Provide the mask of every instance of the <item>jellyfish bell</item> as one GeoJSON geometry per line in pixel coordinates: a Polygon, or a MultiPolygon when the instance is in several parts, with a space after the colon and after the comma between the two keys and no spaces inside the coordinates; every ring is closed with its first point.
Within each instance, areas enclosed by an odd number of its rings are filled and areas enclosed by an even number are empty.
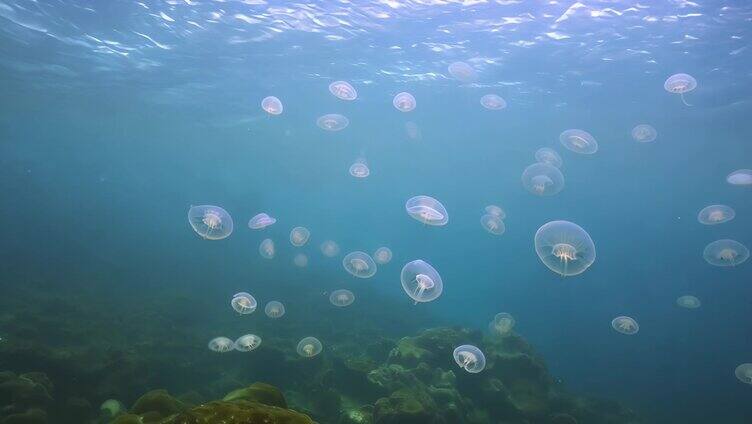
{"type": "Polygon", "coordinates": [[[595,138],[589,133],[583,130],[577,129],[564,130],[560,135],[560,142],[567,149],[580,154],[592,154],[598,151],[598,144],[595,138]]]}
{"type": "Polygon", "coordinates": [[[447,69],[450,75],[460,81],[465,83],[472,82],[476,80],[478,75],[475,69],[471,66],[464,62],[458,61],[450,64],[447,69]]]}
{"type": "Polygon", "coordinates": [[[381,265],[389,263],[391,260],[393,255],[391,250],[387,247],[379,247],[374,253],[373,258],[376,263],[381,265]]]}
{"type": "Polygon", "coordinates": [[[531,193],[540,196],[550,196],[558,193],[564,188],[564,176],[558,168],[548,164],[539,162],[528,166],[523,172],[521,178],[524,188],[531,193]]]}
{"type": "Polygon", "coordinates": [[[273,240],[267,238],[262,241],[259,246],[259,252],[262,257],[266,259],[273,259],[275,255],[275,246],[273,240]]]}
{"type": "Polygon", "coordinates": [[[727,182],[732,185],[743,186],[752,186],[752,169],[740,169],[734,171],[727,176],[726,179],[727,182]]]}
{"type": "Polygon", "coordinates": [[[545,148],[539,148],[535,153],[534,157],[537,162],[543,163],[559,168],[563,165],[563,161],[559,154],[553,149],[543,147],[545,148]]]}
{"type": "Polygon", "coordinates": [[[639,326],[637,322],[632,318],[627,316],[620,316],[613,319],[611,323],[612,328],[616,331],[620,333],[628,335],[632,335],[636,334],[639,330],[639,326]]]}
{"type": "Polygon", "coordinates": [[[334,257],[338,255],[340,251],[339,245],[335,242],[331,240],[326,240],[320,245],[320,249],[323,255],[327,257],[334,257]]]}
{"type": "Polygon", "coordinates": [[[442,203],[429,196],[421,195],[410,198],[406,203],[405,207],[408,214],[415,219],[427,225],[438,226],[442,226],[448,224],[448,214],[442,203]]]}
{"type": "Polygon", "coordinates": [[[413,95],[407,92],[399,92],[393,99],[393,106],[398,110],[402,112],[409,112],[415,109],[417,104],[416,100],[413,95]]]}
{"type": "Polygon", "coordinates": [[[257,301],[253,296],[248,293],[244,292],[236,293],[231,300],[231,307],[238,313],[243,315],[251,313],[255,311],[258,305],[257,301]]]}
{"type": "Polygon", "coordinates": [[[536,252],[540,259],[550,270],[563,276],[572,276],[580,274],[591,266],[595,259],[596,253],[594,244],[588,233],[578,225],[568,221],[561,220],[548,222],[539,228],[535,235],[534,240],[536,252]]]}
{"type": "Polygon", "coordinates": [[[743,383],[752,385],[752,363],[743,363],[735,368],[735,375],[738,380],[743,383]]]}
{"type": "Polygon", "coordinates": [[[234,346],[235,350],[243,352],[249,352],[254,350],[260,346],[262,340],[259,336],[252,334],[247,334],[240,337],[234,342],[234,346]]]}
{"type": "Polygon", "coordinates": [[[500,207],[496,205],[487,205],[484,210],[488,214],[496,216],[503,220],[504,219],[506,218],[506,214],[504,210],[500,207]]]}
{"type": "Polygon", "coordinates": [[[322,344],[317,338],[313,337],[304,337],[298,344],[296,350],[300,356],[309,358],[313,357],[317,355],[321,352],[322,348],[322,344]]]}
{"type": "Polygon", "coordinates": [[[749,249],[742,244],[734,240],[728,239],[721,239],[708,244],[704,249],[703,256],[706,261],[712,265],[719,266],[736,266],[746,261],[749,257],[749,249]]]}
{"type": "Polygon", "coordinates": [[[653,142],[657,137],[657,132],[653,126],[646,124],[641,124],[634,127],[631,132],[631,135],[634,140],[641,143],[646,143],[653,142]]]}
{"type": "Polygon", "coordinates": [[[505,336],[511,333],[514,327],[516,322],[512,315],[508,313],[503,312],[495,315],[493,320],[489,324],[489,330],[494,334],[502,336],[505,336]]]}
{"type": "Polygon", "coordinates": [[[248,225],[250,229],[257,230],[263,229],[274,224],[277,220],[265,213],[259,213],[250,219],[248,225]]]}
{"type": "Polygon", "coordinates": [[[351,101],[357,99],[357,92],[353,86],[349,83],[345,81],[334,81],[329,86],[329,90],[331,94],[338,98],[342,100],[351,101]]]}
{"type": "Polygon", "coordinates": [[[697,87],[697,82],[695,78],[690,75],[683,73],[679,73],[670,76],[664,83],[664,89],[670,93],[675,94],[679,94],[683,103],[687,106],[692,106],[686,102],[684,98],[684,94],[693,90],[697,87]]]}
{"type": "Polygon", "coordinates": [[[331,131],[339,131],[345,128],[349,125],[349,120],[344,116],[340,114],[327,114],[322,116],[317,119],[317,126],[324,130],[331,131]]]}
{"type": "Polygon", "coordinates": [[[428,302],[434,300],[439,297],[443,290],[443,282],[438,272],[428,263],[422,260],[415,260],[406,264],[401,271],[401,280],[402,286],[407,295],[413,299],[416,305],[419,302],[428,302]]]}
{"type": "Polygon", "coordinates": [[[213,339],[208,343],[209,349],[215,352],[222,353],[228,352],[234,350],[235,348],[234,342],[230,339],[226,337],[217,337],[213,339]]]}
{"type": "Polygon", "coordinates": [[[367,253],[360,251],[355,251],[346,255],[343,259],[343,266],[347,272],[356,277],[361,278],[371,278],[377,271],[377,267],[374,261],[367,253]]]}
{"type": "Polygon", "coordinates": [[[365,161],[359,160],[350,166],[349,171],[350,175],[356,178],[367,178],[370,174],[370,170],[365,161]]]}
{"type": "Polygon", "coordinates": [[[299,226],[292,229],[290,235],[290,240],[292,245],[298,247],[305,245],[308,241],[310,237],[310,232],[306,227],[299,226]]]}
{"type": "Polygon", "coordinates": [[[266,305],[264,311],[266,315],[270,318],[276,319],[282,317],[286,311],[284,306],[281,302],[277,301],[269,301],[266,305]]]}
{"type": "Polygon", "coordinates": [[[694,309],[698,308],[702,305],[700,301],[697,297],[690,295],[684,295],[677,298],[676,302],[678,306],[689,309],[694,309]]]}
{"type": "Polygon", "coordinates": [[[219,240],[227,237],[233,232],[233,221],[228,212],[219,206],[207,205],[201,205],[199,206],[191,206],[188,213],[188,219],[191,226],[195,232],[205,239],[210,240],[219,240]]]}
{"type": "Polygon", "coordinates": [[[308,264],[308,256],[302,253],[298,253],[294,258],[293,261],[294,265],[298,267],[306,267],[308,264]]]}
{"type": "Polygon", "coordinates": [[[472,345],[461,345],[454,350],[453,354],[455,362],[463,369],[470,373],[479,373],[485,368],[486,362],[485,356],[480,349],[472,345]]]}
{"type": "Polygon", "coordinates": [[[698,214],[698,221],[705,225],[714,225],[724,223],[734,219],[735,215],[735,211],[731,207],[724,205],[711,205],[702,209],[698,214]]]}
{"type": "Polygon", "coordinates": [[[354,294],[350,291],[345,289],[340,289],[332,292],[329,297],[330,303],[334,305],[334,306],[343,307],[351,305],[354,302],[355,298],[354,294]]]}
{"type": "Polygon", "coordinates": [[[283,105],[279,98],[273,96],[269,96],[262,99],[261,106],[264,111],[271,115],[280,115],[283,111],[283,105]]]}
{"type": "Polygon", "coordinates": [[[485,108],[491,110],[499,110],[503,109],[507,107],[507,102],[501,97],[495,94],[487,94],[482,96],[480,100],[480,104],[485,108]]]}
{"type": "Polygon", "coordinates": [[[490,214],[486,214],[481,217],[480,222],[481,226],[489,233],[495,235],[502,235],[505,231],[505,224],[499,216],[490,214]]]}

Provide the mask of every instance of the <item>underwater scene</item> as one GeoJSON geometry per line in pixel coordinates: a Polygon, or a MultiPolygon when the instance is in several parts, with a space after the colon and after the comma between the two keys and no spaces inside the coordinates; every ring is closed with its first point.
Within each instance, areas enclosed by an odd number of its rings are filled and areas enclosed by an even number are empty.
{"type": "Polygon", "coordinates": [[[752,105],[752,3],[745,0],[0,0],[0,345],[0,424],[583,424],[752,424],[752,105]]]}

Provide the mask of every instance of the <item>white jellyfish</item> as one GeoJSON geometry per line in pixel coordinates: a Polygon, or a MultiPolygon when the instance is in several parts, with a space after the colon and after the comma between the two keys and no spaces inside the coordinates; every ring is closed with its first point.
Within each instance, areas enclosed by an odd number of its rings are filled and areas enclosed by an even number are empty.
{"type": "Polygon", "coordinates": [[[357,92],[353,86],[349,83],[345,81],[335,81],[329,85],[329,90],[331,94],[338,98],[342,100],[351,101],[357,99],[357,92]]]}
{"type": "Polygon", "coordinates": [[[379,247],[374,253],[373,257],[376,263],[381,265],[382,264],[388,264],[391,260],[393,255],[391,250],[387,247],[379,247]]]}
{"type": "Polygon", "coordinates": [[[309,358],[318,355],[322,350],[322,344],[317,338],[313,337],[304,337],[298,344],[296,350],[300,356],[309,358]]]}
{"type": "Polygon", "coordinates": [[[706,261],[712,265],[719,266],[736,266],[746,261],[749,257],[749,251],[747,247],[737,241],[729,239],[721,239],[708,244],[703,251],[703,256],[706,261]]]}
{"type": "Polygon", "coordinates": [[[641,124],[634,127],[631,132],[631,135],[634,140],[641,143],[646,143],[653,142],[657,137],[657,132],[653,126],[646,124],[641,124]]]}
{"type": "Polygon", "coordinates": [[[533,194],[540,196],[550,196],[558,193],[564,188],[564,177],[559,169],[546,163],[539,162],[528,166],[523,172],[521,179],[524,188],[533,194]]]}
{"type": "Polygon", "coordinates": [[[234,346],[235,350],[243,352],[249,352],[254,350],[260,346],[262,340],[259,336],[252,334],[248,334],[240,337],[234,342],[234,346]]]}
{"type": "Polygon", "coordinates": [[[676,302],[678,306],[689,309],[694,309],[698,308],[702,305],[700,301],[697,297],[690,295],[684,295],[677,298],[676,302]]]}
{"type": "Polygon", "coordinates": [[[283,105],[279,98],[273,96],[269,96],[262,99],[261,106],[264,111],[271,115],[280,115],[283,111],[283,105]]]}
{"type": "Polygon", "coordinates": [[[639,326],[637,322],[632,318],[627,316],[620,316],[613,319],[611,323],[612,328],[616,331],[620,333],[628,335],[632,335],[636,334],[639,330],[639,326]]]}
{"type": "Polygon", "coordinates": [[[269,301],[266,305],[264,311],[266,315],[270,318],[276,319],[281,317],[285,314],[286,310],[284,306],[281,302],[277,301],[269,301]]]}
{"type": "Polygon", "coordinates": [[[752,363],[743,363],[735,368],[735,375],[738,380],[743,383],[752,385],[752,363]]]}
{"type": "Polygon", "coordinates": [[[296,254],[293,260],[294,265],[298,267],[306,267],[308,264],[308,256],[303,253],[299,253],[297,254],[296,254]]]}
{"type": "Polygon", "coordinates": [[[191,206],[188,213],[188,220],[195,232],[205,239],[212,240],[218,240],[226,238],[232,233],[233,227],[233,221],[229,213],[219,206],[207,205],[201,205],[199,206],[191,206]]]}
{"type": "Polygon", "coordinates": [[[250,294],[246,292],[242,292],[235,294],[231,300],[231,306],[237,313],[242,314],[249,314],[255,311],[258,305],[256,299],[250,294]]]}
{"type": "Polygon", "coordinates": [[[212,339],[208,344],[209,349],[215,352],[222,353],[231,351],[235,349],[234,342],[230,339],[226,337],[217,337],[212,339]]]}
{"type": "Polygon", "coordinates": [[[489,330],[493,333],[501,336],[505,336],[511,333],[514,327],[516,322],[512,315],[508,313],[502,312],[495,315],[493,320],[489,324],[489,330]]]}
{"type": "Polygon", "coordinates": [[[481,105],[485,108],[491,110],[499,110],[503,109],[507,107],[507,102],[501,97],[495,94],[487,94],[482,96],[480,100],[481,105]]]}
{"type": "Polygon", "coordinates": [[[592,154],[598,151],[598,144],[595,138],[589,133],[583,130],[577,129],[564,130],[560,135],[560,141],[563,146],[576,153],[585,154],[592,154]]]}
{"type": "Polygon", "coordinates": [[[724,223],[734,219],[735,215],[735,211],[731,207],[724,205],[710,205],[701,210],[698,215],[698,221],[703,224],[708,225],[714,225],[724,223]]]}
{"type": "Polygon", "coordinates": [[[595,246],[588,233],[578,225],[567,221],[552,221],[541,226],[536,233],[534,239],[535,250],[542,262],[551,270],[563,276],[574,276],[583,272],[595,261],[595,246]]]}
{"type": "Polygon", "coordinates": [[[481,216],[480,222],[481,226],[489,233],[495,235],[502,235],[505,231],[505,224],[499,216],[490,214],[485,214],[481,216]]]}
{"type": "Polygon", "coordinates": [[[435,226],[442,226],[447,224],[449,218],[446,210],[441,202],[429,196],[421,195],[412,197],[406,202],[405,207],[408,214],[415,219],[425,224],[435,226]]]}
{"type": "Polygon", "coordinates": [[[479,373],[485,368],[486,362],[485,356],[480,349],[472,345],[461,345],[454,350],[453,354],[455,362],[463,369],[470,373],[479,373]]]}
{"type": "Polygon", "coordinates": [[[458,61],[450,64],[447,69],[451,76],[457,79],[462,82],[471,82],[476,80],[478,75],[476,71],[473,67],[468,64],[464,62],[458,61]]]}
{"type": "Polygon", "coordinates": [[[350,175],[356,178],[367,178],[370,174],[370,170],[367,164],[364,159],[358,159],[350,166],[349,171],[350,175]]]}
{"type": "Polygon", "coordinates": [[[327,257],[334,257],[338,255],[340,251],[339,245],[335,242],[331,240],[326,240],[320,245],[320,249],[323,255],[327,257]]]}
{"type": "Polygon", "coordinates": [[[250,229],[258,230],[263,229],[276,223],[276,218],[274,218],[265,213],[259,213],[250,219],[248,225],[250,229]]]}
{"type": "Polygon", "coordinates": [[[401,282],[404,290],[414,301],[416,305],[419,302],[428,302],[434,300],[439,297],[443,290],[443,282],[438,272],[428,263],[422,260],[415,260],[406,264],[401,271],[401,282]]]}
{"type": "Polygon", "coordinates": [[[752,186],[752,169],[740,169],[734,171],[727,176],[726,180],[729,184],[739,186],[752,186]]]}
{"type": "Polygon", "coordinates": [[[262,241],[259,246],[259,252],[262,257],[266,259],[273,259],[275,255],[275,246],[273,240],[267,238],[262,241]]]}
{"type": "Polygon", "coordinates": [[[355,298],[354,294],[350,291],[345,289],[341,289],[331,292],[329,299],[332,304],[339,307],[343,307],[351,305],[354,302],[355,298]]]}
{"type": "Polygon", "coordinates": [[[338,114],[327,114],[318,118],[316,122],[318,127],[325,130],[330,131],[338,131],[342,130],[348,126],[349,122],[348,118],[342,115],[338,114]]]}
{"type": "Polygon", "coordinates": [[[536,151],[534,156],[536,161],[539,162],[548,164],[557,168],[561,168],[563,161],[560,155],[553,149],[544,147],[545,148],[540,148],[536,151]]]}
{"type": "Polygon", "coordinates": [[[402,112],[409,112],[415,109],[416,105],[416,100],[412,94],[405,92],[401,92],[396,95],[393,99],[393,106],[398,110],[402,112]]]}
{"type": "Polygon", "coordinates": [[[297,247],[301,247],[307,243],[310,237],[310,232],[306,227],[299,226],[292,229],[290,235],[290,240],[293,245],[297,247]]]}
{"type": "Polygon", "coordinates": [[[377,271],[377,267],[374,261],[367,253],[360,251],[355,251],[346,255],[343,259],[343,266],[347,272],[356,277],[361,278],[371,278],[377,271]]]}
{"type": "Polygon", "coordinates": [[[697,87],[697,82],[695,78],[690,75],[683,73],[679,73],[670,76],[664,83],[664,89],[669,92],[675,94],[679,94],[683,103],[687,106],[691,106],[684,98],[684,94],[693,90],[697,87]]]}
{"type": "Polygon", "coordinates": [[[488,214],[493,215],[498,217],[502,220],[506,218],[506,214],[505,212],[500,206],[496,205],[487,205],[484,210],[488,214]]]}

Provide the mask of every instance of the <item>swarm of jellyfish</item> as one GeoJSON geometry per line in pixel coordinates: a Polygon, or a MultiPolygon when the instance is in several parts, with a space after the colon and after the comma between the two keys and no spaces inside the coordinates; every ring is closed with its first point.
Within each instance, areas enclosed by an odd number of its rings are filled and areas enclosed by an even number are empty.
{"type": "Polygon", "coordinates": [[[376,264],[372,258],[367,253],[360,251],[355,251],[346,255],[343,259],[342,264],[346,271],[352,275],[359,278],[369,278],[376,274],[377,268],[376,264]]]}
{"type": "Polygon", "coordinates": [[[470,373],[479,373],[485,368],[486,362],[485,356],[480,349],[472,345],[461,345],[454,350],[453,355],[455,361],[459,367],[470,373]]]}
{"type": "Polygon", "coordinates": [[[251,294],[244,292],[236,293],[231,300],[231,307],[239,314],[243,315],[253,313],[256,309],[258,305],[256,300],[251,294]]]}
{"type": "Polygon", "coordinates": [[[313,357],[317,355],[321,352],[322,348],[322,344],[317,338],[313,337],[304,337],[298,344],[296,350],[299,355],[303,357],[309,358],[313,357]]]}
{"type": "Polygon", "coordinates": [[[207,205],[191,206],[188,213],[188,219],[191,226],[195,232],[205,239],[210,240],[219,240],[227,237],[233,232],[233,221],[229,213],[219,206],[207,205]]]}
{"type": "Polygon", "coordinates": [[[443,282],[440,275],[433,266],[422,260],[415,260],[408,263],[403,267],[400,277],[403,289],[414,302],[416,304],[420,302],[429,302],[434,300],[439,297],[443,290],[443,282]]]}
{"type": "Polygon", "coordinates": [[[548,268],[562,276],[573,276],[581,273],[591,266],[595,259],[595,246],[588,233],[578,225],[567,221],[552,221],[541,226],[536,233],[534,239],[535,249],[540,259],[548,268]]]}
{"type": "Polygon", "coordinates": [[[286,311],[284,306],[281,302],[277,301],[269,301],[266,305],[264,311],[267,316],[274,319],[280,318],[284,315],[286,311]]]}

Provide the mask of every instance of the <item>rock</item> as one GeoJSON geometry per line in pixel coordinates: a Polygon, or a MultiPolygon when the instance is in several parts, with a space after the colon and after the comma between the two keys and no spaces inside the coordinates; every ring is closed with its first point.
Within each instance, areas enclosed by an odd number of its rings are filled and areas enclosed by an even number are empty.
{"type": "Polygon", "coordinates": [[[270,424],[315,424],[308,416],[294,411],[269,405],[241,400],[234,401],[213,401],[180,413],[160,422],[160,424],[212,424],[216,423],[233,424],[253,424],[257,423],[270,424]]]}
{"type": "Polygon", "coordinates": [[[42,409],[32,408],[22,413],[14,414],[8,416],[0,420],[0,424],[48,424],[47,414],[42,409]]]}
{"type": "Polygon", "coordinates": [[[183,403],[174,398],[165,390],[160,389],[150,391],[138,399],[131,408],[130,412],[137,415],[143,415],[149,412],[157,413],[162,418],[184,411],[186,407],[183,403]]]}
{"type": "Polygon", "coordinates": [[[235,390],[227,394],[222,400],[227,401],[242,400],[249,401],[253,401],[272,406],[276,406],[282,408],[288,408],[283,394],[275,387],[265,383],[257,382],[247,387],[235,390]]]}

